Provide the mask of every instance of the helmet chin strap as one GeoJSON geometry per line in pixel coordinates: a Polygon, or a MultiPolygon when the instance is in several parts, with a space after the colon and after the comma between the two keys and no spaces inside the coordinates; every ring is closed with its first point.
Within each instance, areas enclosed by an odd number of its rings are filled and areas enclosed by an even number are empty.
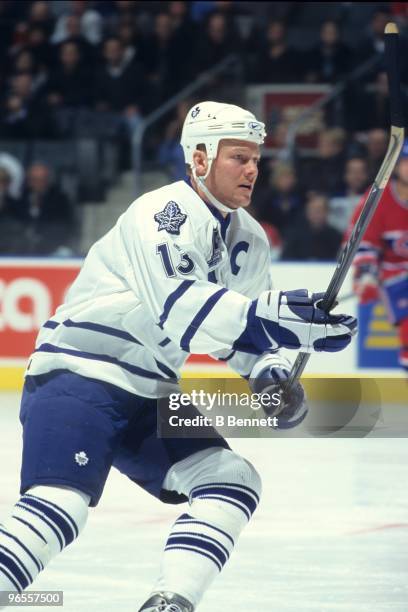
{"type": "Polygon", "coordinates": [[[202,177],[198,177],[196,172],[196,168],[192,165],[191,167],[192,175],[199,187],[211,204],[221,212],[226,213],[236,212],[237,209],[230,208],[223,204],[211,193],[207,187],[204,182],[208,175],[210,171],[212,160],[212,158],[208,158],[209,165],[206,174],[202,177]]]}

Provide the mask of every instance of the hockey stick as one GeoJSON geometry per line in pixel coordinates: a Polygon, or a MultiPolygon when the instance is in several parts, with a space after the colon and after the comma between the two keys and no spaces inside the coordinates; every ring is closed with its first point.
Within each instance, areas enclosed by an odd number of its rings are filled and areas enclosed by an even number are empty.
{"type": "MultiPolygon", "coordinates": [[[[358,219],[353,229],[351,236],[340,254],[336,269],[322,300],[322,309],[326,312],[330,312],[354,258],[356,252],[397,162],[404,140],[404,117],[403,106],[399,75],[398,48],[398,29],[395,23],[387,23],[385,30],[385,57],[389,88],[391,123],[389,146],[382,164],[375,178],[358,219]]],[[[285,388],[290,388],[294,383],[301,376],[310,357],[309,353],[300,352],[294,363],[285,388]]]]}

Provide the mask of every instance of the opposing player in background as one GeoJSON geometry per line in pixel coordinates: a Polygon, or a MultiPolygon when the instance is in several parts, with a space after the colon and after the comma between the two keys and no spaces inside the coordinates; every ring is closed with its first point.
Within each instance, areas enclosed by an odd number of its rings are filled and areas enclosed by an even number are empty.
{"type": "MultiPolygon", "coordinates": [[[[271,290],[269,246],[263,231],[244,209],[249,205],[257,176],[264,126],[250,112],[233,105],[205,102],[190,109],[183,127],[182,142],[190,177],[139,197],[120,218],[114,228],[92,247],[65,301],[41,329],[27,369],[21,409],[24,438],[21,480],[21,498],[0,528],[0,590],[24,590],[53,557],[76,538],[85,525],[89,506],[97,506],[112,465],[153,495],[167,503],[189,502],[189,508],[174,523],[165,547],[160,573],[151,595],[141,609],[145,612],[193,612],[204,592],[228,560],[239,535],[257,507],[261,491],[261,479],[252,464],[232,451],[226,441],[214,431],[211,439],[159,439],[156,434],[157,398],[168,395],[189,352],[209,353],[229,362],[232,368],[260,388],[260,381],[277,390],[288,376],[290,363],[278,354],[281,347],[311,351],[340,351],[349,344],[357,323],[351,316],[325,314],[318,306],[318,297],[304,290],[288,291],[271,290]]],[[[285,393],[279,420],[280,427],[292,427],[304,420],[307,410],[302,387],[299,383],[285,393]]]]}
{"type": "MultiPolygon", "coordinates": [[[[408,140],[406,140],[395,170],[395,175],[385,189],[377,209],[368,227],[354,260],[354,289],[363,305],[377,300],[381,297],[387,309],[390,322],[398,327],[401,345],[398,361],[408,374],[408,140]]],[[[348,232],[350,234],[364,204],[363,200],[355,209],[348,232]]]]}

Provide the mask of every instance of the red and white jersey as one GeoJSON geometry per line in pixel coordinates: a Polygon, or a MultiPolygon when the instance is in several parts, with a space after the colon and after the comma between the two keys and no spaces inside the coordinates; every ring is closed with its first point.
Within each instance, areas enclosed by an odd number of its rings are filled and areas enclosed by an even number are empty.
{"type": "MultiPolygon", "coordinates": [[[[408,201],[403,201],[398,197],[395,186],[395,181],[390,181],[384,191],[375,213],[367,229],[354,260],[354,265],[358,267],[363,266],[372,266],[378,268],[379,280],[383,282],[399,276],[408,275],[408,201]]],[[[365,196],[355,208],[347,234],[349,236],[364,204],[365,196]]]]}

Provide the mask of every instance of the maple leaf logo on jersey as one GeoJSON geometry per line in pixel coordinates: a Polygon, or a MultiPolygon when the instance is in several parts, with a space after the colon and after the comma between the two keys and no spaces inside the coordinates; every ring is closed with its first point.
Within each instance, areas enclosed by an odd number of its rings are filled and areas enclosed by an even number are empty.
{"type": "Polygon", "coordinates": [[[177,203],[173,201],[169,201],[166,205],[163,211],[159,212],[154,215],[154,220],[159,224],[158,231],[164,230],[171,234],[176,235],[180,235],[180,228],[182,224],[186,221],[187,215],[182,213],[177,203]]]}
{"type": "Polygon", "coordinates": [[[82,452],[75,453],[75,459],[76,463],[80,466],[86,466],[89,461],[89,459],[84,451],[80,451],[82,452]]]}

